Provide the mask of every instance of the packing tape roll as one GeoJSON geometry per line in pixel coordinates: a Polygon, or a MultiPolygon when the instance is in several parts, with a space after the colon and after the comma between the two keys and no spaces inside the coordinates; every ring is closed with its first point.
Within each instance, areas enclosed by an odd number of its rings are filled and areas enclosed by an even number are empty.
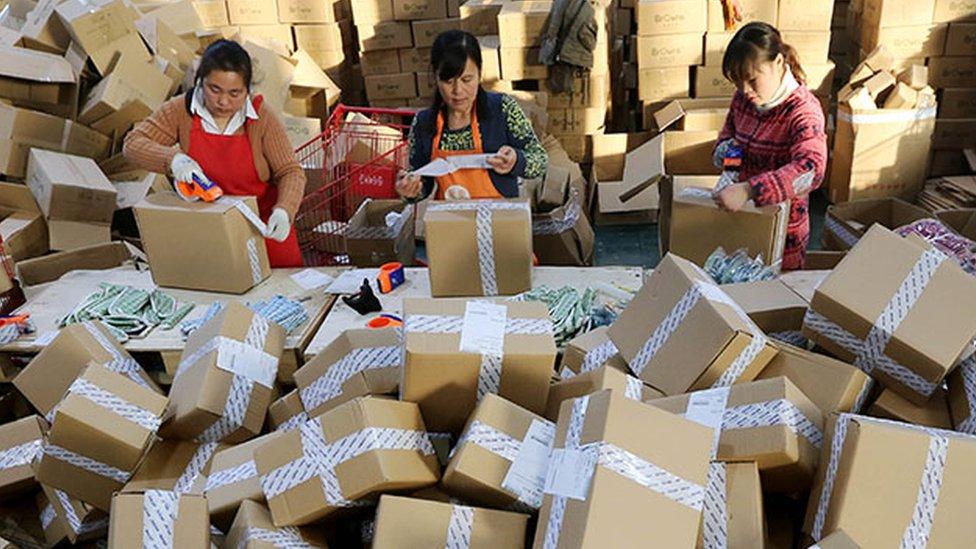
{"type": "Polygon", "coordinates": [[[256,465],[253,459],[235,466],[217,471],[212,471],[208,477],[205,488],[205,493],[222,488],[229,485],[234,484],[258,477],[256,465]]]}
{"type": "Polygon", "coordinates": [[[174,531],[179,511],[179,495],[173,491],[155,490],[147,490],[143,493],[142,538],[142,548],[147,549],[174,549],[174,531]]]}
{"type": "Polygon", "coordinates": [[[325,373],[300,390],[299,395],[305,410],[314,410],[326,402],[340,396],[343,384],[357,374],[367,370],[392,367],[401,365],[400,346],[383,346],[381,347],[364,347],[354,349],[329,366],[325,373]]]}
{"type": "Polygon", "coordinates": [[[191,459],[184,471],[178,479],[173,489],[174,493],[181,494],[188,493],[203,470],[212,458],[219,444],[218,442],[208,442],[198,446],[191,459]]]}
{"type": "Polygon", "coordinates": [[[42,447],[42,439],[37,439],[0,451],[0,471],[21,466],[30,465],[39,454],[42,447]]]}
{"type": "Polygon", "coordinates": [[[123,355],[109,339],[94,325],[94,321],[85,321],[82,324],[86,330],[106,352],[113,356],[111,363],[105,365],[108,369],[124,375],[133,381],[145,387],[150,388],[149,383],[142,377],[143,372],[141,367],[131,356],[123,355]]]}
{"type": "Polygon", "coordinates": [[[971,435],[976,435],[976,354],[961,362],[958,366],[963,383],[963,389],[967,403],[969,415],[956,425],[956,430],[971,435]]]}
{"type": "Polygon", "coordinates": [[[298,549],[310,549],[317,547],[305,541],[302,537],[298,528],[292,527],[282,527],[274,530],[252,527],[248,527],[245,532],[237,548],[247,547],[248,543],[252,541],[259,542],[263,542],[279,548],[298,549]]]}
{"type": "Polygon", "coordinates": [[[469,549],[471,545],[471,539],[474,517],[474,508],[463,505],[453,505],[452,507],[450,520],[447,531],[447,537],[445,545],[445,549],[469,549]]]}
{"type": "Polygon", "coordinates": [[[702,527],[703,549],[728,549],[727,473],[726,463],[721,462],[711,462],[709,466],[707,481],[703,505],[703,523],[702,527]]]}

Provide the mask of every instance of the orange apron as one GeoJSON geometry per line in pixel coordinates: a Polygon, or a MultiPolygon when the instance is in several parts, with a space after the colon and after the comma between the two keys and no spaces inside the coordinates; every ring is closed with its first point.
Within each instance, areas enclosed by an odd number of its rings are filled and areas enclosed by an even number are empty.
{"type": "MultiPolygon", "coordinates": [[[[437,185],[436,200],[443,200],[447,189],[452,186],[457,185],[467,189],[472,199],[492,199],[503,198],[492,182],[487,169],[472,169],[461,169],[449,174],[435,178],[437,185]]],[[[473,109],[471,117],[471,129],[474,145],[474,149],[455,151],[445,151],[440,149],[440,143],[443,131],[444,121],[442,112],[437,114],[436,128],[431,155],[431,160],[469,154],[483,154],[481,136],[476,113],[473,109]]]]}

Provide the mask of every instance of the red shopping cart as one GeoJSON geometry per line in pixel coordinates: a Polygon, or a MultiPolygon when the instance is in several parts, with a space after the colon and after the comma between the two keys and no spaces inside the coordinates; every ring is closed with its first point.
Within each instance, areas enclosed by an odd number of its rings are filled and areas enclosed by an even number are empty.
{"type": "Polygon", "coordinates": [[[351,107],[340,104],[333,111],[322,134],[296,150],[296,155],[307,176],[308,186],[295,221],[296,232],[305,266],[349,265],[345,247],[345,229],[348,221],[366,198],[396,198],[395,183],[399,171],[407,169],[409,160],[407,142],[410,121],[415,114],[414,110],[351,107]]]}

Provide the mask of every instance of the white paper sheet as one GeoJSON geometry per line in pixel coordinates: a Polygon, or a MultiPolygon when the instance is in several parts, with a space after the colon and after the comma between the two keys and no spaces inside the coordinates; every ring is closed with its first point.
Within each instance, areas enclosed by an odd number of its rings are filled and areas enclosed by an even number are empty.
{"type": "Polygon", "coordinates": [[[471,154],[467,155],[452,156],[447,159],[439,158],[416,170],[411,175],[430,177],[436,177],[446,175],[460,169],[489,169],[488,159],[495,154],[471,154]]]}
{"type": "Polygon", "coordinates": [[[379,269],[356,269],[344,272],[324,291],[331,294],[353,294],[358,293],[364,278],[369,280],[371,286],[376,292],[376,285],[375,281],[379,273],[379,269]]]}
{"type": "Polygon", "coordinates": [[[292,274],[290,277],[294,282],[306,290],[311,290],[331,284],[335,280],[331,276],[311,268],[292,274]]]}

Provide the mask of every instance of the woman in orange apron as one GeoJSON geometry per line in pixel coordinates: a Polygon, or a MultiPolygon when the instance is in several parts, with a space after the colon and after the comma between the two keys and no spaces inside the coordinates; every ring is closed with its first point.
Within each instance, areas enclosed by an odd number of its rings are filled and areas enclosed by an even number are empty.
{"type": "Polygon", "coordinates": [[[171,174],[175,181],[213,181],[228,196],[256,196],[260,218],[267,224],[266,243],[271,267],[297,267],[303,264],[292,223],[303,195],[306,181],[281,122],[272,111],[264,106],[262,97],[249,95],[252,70],[250,57],[239,44],[223,39],[210,45],[203,54],[196,76],[196,85],[183,95],[173,98],[137,126],[126,136],[123,151],[127,159],[147,170],[171,174]]]}
{"type": "Polygon", "coordinates": [[[433,195],[437,200],[467,198],[476,199],[513,198],[519,195],[518,178],[534,179],[544,176],[547,165],[547,155],[524,112],[512,97],[502,94],[486,92],[480,84],[482,62],[480,45],[475,37],[463,31],[454,30],[443,33],[436,38],[431,51],[431,68],[437,79],[432,107],[419,112],[414,119],[409,138],[410,154],[410,171],[401,175],[396,186],[398,193],[410,202],[433,195]],[[490,154],[481,167],[459,169],[447,174],[429,177],[412,174],[434,160],[470,155],[490,154]]]}

